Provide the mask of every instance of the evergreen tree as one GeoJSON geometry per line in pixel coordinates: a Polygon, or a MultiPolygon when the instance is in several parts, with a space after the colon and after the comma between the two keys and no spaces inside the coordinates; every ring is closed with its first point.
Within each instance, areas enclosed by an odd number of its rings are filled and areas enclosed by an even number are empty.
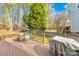
{"type": "Polygon", "coordinates": [[[43,3],[45,4],[39,3],[40,4],[35,3],[33,4],[31,4],[30,7],[30,12],[28,16],[23,16],[23,20],[25,23],[26,24],[27,24],[30,30],[36,30],[34,29],[38,30],[45,31],[46,27],[46,22],[48,11],[48,4],[43,3]]]}

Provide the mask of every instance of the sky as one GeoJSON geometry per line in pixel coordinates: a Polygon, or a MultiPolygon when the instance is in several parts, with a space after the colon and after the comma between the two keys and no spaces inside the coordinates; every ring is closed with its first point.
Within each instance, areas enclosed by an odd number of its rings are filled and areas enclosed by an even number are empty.
{"type": "Polygon", "coordinates": [[[61,12],[67,9],[67,7],[66,9],[67,3],[54,3],[53,5],[55,6],[52,7],[54,12],[61,12]]]}
{"type": "Polygon", "coordinates": [[[52,14],[51,14],[53,18],[55,18],[62,13],[62,12],[67,10],[67,7],[68,3],[53,3],[52,6],[52,14]]]}

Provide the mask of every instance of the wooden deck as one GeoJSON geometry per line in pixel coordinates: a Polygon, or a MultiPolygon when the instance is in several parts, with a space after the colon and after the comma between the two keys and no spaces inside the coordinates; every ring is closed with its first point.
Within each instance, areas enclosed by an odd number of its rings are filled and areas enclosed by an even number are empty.
{"type": "Polygon", "coordinates": [[[32,40],[28,40],[24,42],[20,42],[14,41],[11,37],[11,39],[0,40],[0,56],[50,56],[51,54],[48,46],[43,45],[43,44],[32,40]]]}

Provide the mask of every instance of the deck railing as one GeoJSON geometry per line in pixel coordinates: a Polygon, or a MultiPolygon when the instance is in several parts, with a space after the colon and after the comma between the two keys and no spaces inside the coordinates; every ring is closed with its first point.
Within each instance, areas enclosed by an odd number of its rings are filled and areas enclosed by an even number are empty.
{"type": "Polygon", "coordinates": [[[72,38],[76,40],[79,39],[79,34],[75,33],[77,34],[71,33],[67,34],[63,33],[62,35],[62,33],[50,32],[35,32],[37,31],[33,32],[27,31],[29,32],[26,32],[30,34],[31,32],[31,34],[30,39],[40,42],[44,44],[49,44],[49,38],[57,35],[60,36],[65,37],[72,38]]]}

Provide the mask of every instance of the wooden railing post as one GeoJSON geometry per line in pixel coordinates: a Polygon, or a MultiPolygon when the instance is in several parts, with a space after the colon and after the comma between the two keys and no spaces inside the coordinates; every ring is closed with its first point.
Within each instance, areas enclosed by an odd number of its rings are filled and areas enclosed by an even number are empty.
{"type": "Polygon", "coordinates": [[[45,34],[43,31],[43,43],[44,45],[45,34]]]}

